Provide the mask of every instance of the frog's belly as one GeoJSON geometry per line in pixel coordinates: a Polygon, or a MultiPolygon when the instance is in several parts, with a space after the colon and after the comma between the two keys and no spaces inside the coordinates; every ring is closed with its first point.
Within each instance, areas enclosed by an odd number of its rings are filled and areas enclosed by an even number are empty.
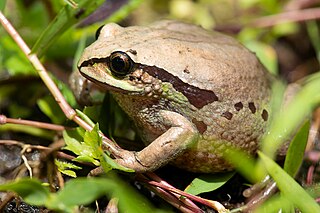
{"type": "MultiPolygon", "coordinates": [[[[216,141],[200,140],[195,146],[187,150],[181,155],[179,156],[170,163],[175,166],[192,172],[203,173],[213,173],[220,172],[229,171],[233,169],[232,165],[225,160],[223,156],[223,152],[228,149],[228,145],[233,143],[226,141],[216,141]]],[[[237,148],[242,148],[242,150],[246,150],[249,154],[254,154],[258,147],[258,140],[249,141],[238,144],[237,148]]]]}

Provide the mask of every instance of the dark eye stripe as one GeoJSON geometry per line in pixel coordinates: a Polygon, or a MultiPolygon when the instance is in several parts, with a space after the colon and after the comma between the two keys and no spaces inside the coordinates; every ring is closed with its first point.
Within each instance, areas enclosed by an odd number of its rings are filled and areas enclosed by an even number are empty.
{"type": "Polygon", "coordinates": [[[199,109],[208,104],[219,100],[215,93],[213,91],[201,89],[195,86],[186,83],[182,81],[182,80],[163,69],[155,66],[148,66],[140,64],[136,64],[138,67],[142,69],[150,75],[164,82],[168,82],[172,84],[175,89],[176,90],[182,93],[188,100],[191,104],[199,109]]]}

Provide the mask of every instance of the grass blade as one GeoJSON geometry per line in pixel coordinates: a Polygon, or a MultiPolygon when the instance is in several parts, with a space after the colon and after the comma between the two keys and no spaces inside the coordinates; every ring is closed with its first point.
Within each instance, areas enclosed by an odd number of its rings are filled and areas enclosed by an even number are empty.
{"type": "Polygon", "coordinates": [[[292,202],[294,206],[298,208],[303,212],[320,212],[320,208],[316,202],[314,200],[299,184],[276,163],[266,155],[261,152],[258,153],[266,169],[270,175],[275,181],[283,196],[292,202]]]}

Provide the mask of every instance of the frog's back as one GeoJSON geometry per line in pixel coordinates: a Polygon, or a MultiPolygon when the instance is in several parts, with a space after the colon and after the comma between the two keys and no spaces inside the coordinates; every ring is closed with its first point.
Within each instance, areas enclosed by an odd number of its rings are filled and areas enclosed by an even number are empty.
{"type": "Polygon", "coordinates": [[[232,99],[241,101],[241,99],[257,99],[262,100],[269,89],[270,81],[269,74],[257,59],[255,55],[233,38],[217,32],[207,31],[200,27],[183,23],[171,21],[160,21],[148,27],[134,27],[121,28],[114,36],[110,37],[110,41],[106,40],[108,44],[103,52],[121,51],[129,53],[134,51],[135,54],[129,54],[134,62],[150,66],[156,66],[178,77],[184,82],[199,88],[214,91],[221,100],[228,99],[232,99]],[[119,40],[126,40],[119,47],[119,40]]]}
{"type": "MultiPolygon", "coordinates": [[[[233,99],[233,100],[245,98],[260,99],[264,99],[270,88],[270,75],[259,61],[254,53],[250,51],[233,38],[217,32],[207,31],[200,27],[174,22],[160,22],[156,27],[166,29],[162,32],[166,35],[159,35],[159,39],[163,42],[156,41],[158,36],[150,37],[150,43],[154,43],[155,46],[158,43],[162,44],[157,51],[161,51],[161,54],[157,53],[158,57],[171,57],[176,60],[155,59],[154,63],[161,60],[163,63],[162,67],[177,76],[185,82],[200,88],[214,91],[222,99],[233,99]],[[166,49],[166,46],[171,46],[170,50],[166,49]],[[170,33],[167,32],[170,28],[170,33]]],[[[161,31],[157,30],[157,33],[161,34],[161,31]]],[[[146,59],[151,63],[150,59],[146,59]]]]}
{"type": "MultiPolygon", "coordinates": [[[[161,42],[164,46],[159,48],[162,53],[159,57],[167,57],[170,55],[175,58],[174,63],[167,62],[162,65],[165,70],[169,70],[185,82],[200,89],[198,95],[198,99],[206,99],[207,95],[201,96],[202,91],[212,91],[216,97],[212,102],[200,107],[194,112],[191,113],[190,119],[197,127],[202,136],[195,147],[187,151],[181,156],[176,159],[173,163],[181,168],[197,172],[214,172],[228,170],[231,168],[223,158],[223,150],[230,146],[235,146],[252,154],[257,150],[259,141],[264,133],[268,123],[268,118],[270,110],[270,105],[271,85],[272,77],[258,60],[255,55],[232,38],[216,32],[209,32],[199,27],[173,22],[162,22],[155,25],[155,28],[165,28],[164,32],[171,28],[171,32],[164,35],[159,35],[159,39],[168,40],[168,44],[177,46],[169,50],[172,52],[166,55],[166,42],[161,42]],[[186,164],[186,159],[189,159],[186,164]]],[[[155,43],[157,39],[149,41],[155,43]]],[[[163,59],[159,61],[167,61],[163,59]]]]}
{"type": "Polygon", "coordinates": [[[236,102],[247,101],[255,101],[257,105],[261,103],[265,104],[269,101],[271,76],[261,64],[254,53],[250,51],[233,38],[217,32],[209,31],[194,25],[173,21],[160,21],[146,27],[136,26],[126,27],[124,28],[114,24],[107,25],[103,30],[111,32],[105,34],[103,41],[106,45],[101,45],[100,41],[93,43],[90,47],[90,51],[86,51],[82,57],[82,61],[88,60],[92,51],[97,52],[94,58],[105,58],[105,54],[117,51],[126,52],[132,59],[136,63],[148,66],[155,66],[162,69],[161,73],[169,73],[172,77],[180,80],[186,84],[191,85],[202,90],[212,91],[218,99],[218,101],[225,101],[232,100],[236,102]]]}

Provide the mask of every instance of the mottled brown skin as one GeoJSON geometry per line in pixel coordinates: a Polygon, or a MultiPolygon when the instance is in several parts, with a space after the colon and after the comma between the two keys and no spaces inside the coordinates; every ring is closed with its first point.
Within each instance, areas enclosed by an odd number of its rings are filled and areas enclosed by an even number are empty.
{"type": "Polygon", "coordinates": [[[79,69],[82,75],[101,86],[111,91],[118,103],[135,123],[142,139],[147,146],[141,152],[124,154],[122,159],[117,159],[118,163],[140,172],[153,170],[169,162],[179,167],[190,171],[208,173],[226,171],[233,168],[222,157],[224,151],[233,146],[241,149],[249,153],[254,153],[258,147],[258,143],[266,128],[268,119],[271,88],[271,77],[258,60],[255,55],[232,38],[216,32],[210,32],[196,26],[177,22],[163,21],[154,24],[148,27],[133,27],[123,28],[114,24],[105,25],[98,39],[84,51],[79,63],[79,69]],[[115,75],[108,66],[109,56],[117,50],[126,53],[134,63],[129,73],[120,77],[115,75]]]}

